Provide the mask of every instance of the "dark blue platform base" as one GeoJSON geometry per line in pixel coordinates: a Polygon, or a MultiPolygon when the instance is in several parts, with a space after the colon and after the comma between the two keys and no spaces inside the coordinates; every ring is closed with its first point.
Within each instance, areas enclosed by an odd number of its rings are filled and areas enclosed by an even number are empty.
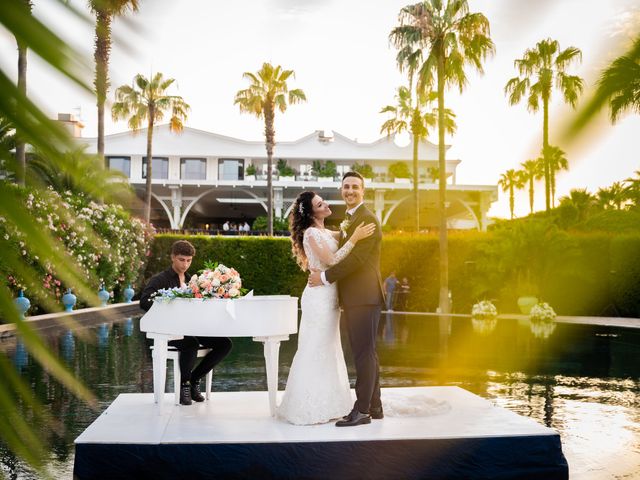
{"type": "Polygon", "coordinates": [[[428,416],[388,415],[367,425],[338,429],[331,423],[309,426],[296,426],[270,416],[267,392],[214,392],[210,400],[186,407],[173,405],[173,394],[166,394],[161,404],[154,404],[152,394],[122,394],[76,440],[74,475],[77,480],[152,479],[189,480],[212,479],[319,479],[534,479],[551,480],[568,478],[568,467],[557,432],[457,387],[413,387],[382,389],[382,402],[392,406],[394,398],[404,397],[408,400],[428,399],[444,407],[428,416]]]}
{"type": "Polygon", "coordinates": [[[185,478],[204,479],[403,479],[519,479],[568,480],[568,467],[557,436],[506,438],[418,440],[345,442],[208,445],[203,444],[121,445],[82,444],[76,447],[75,476],[78,480],[147,478],[172,480],[185,478]]]}

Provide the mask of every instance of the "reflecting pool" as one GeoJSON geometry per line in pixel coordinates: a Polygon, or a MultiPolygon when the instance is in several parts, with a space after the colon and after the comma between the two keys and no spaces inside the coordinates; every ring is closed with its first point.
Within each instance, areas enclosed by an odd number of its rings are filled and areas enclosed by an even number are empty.
{"type": "MultiPolygon", "coordinates": [[[[532,418],[560,432],[573,479],[631,478],[640,468],[640,329],[562,324],[532,324],[528,321],[505,319],[478,322],[467,318],[442,318],[431,316],[387,314],[381,320],[378,349],[381,366],[382,387],[406,386],[457,385],[518,413],[532,418]]],[[[48,464],[54,478],[72,478],[74,439],[121,393],[152,392],[151,356],[137,317],[119,321],[88,327],[81,331],[58,330],[48,333],[48,342],[75,374],[93,390],[99,400],[97,411],[91,409],[50,378],[16,339],[0,340],[0,346],[10,357],[39,400],[59,423],[60,429],[41,431],[51,451],[48,464]]],[[[247,338],[236,338],[233,351],[214,374],[213,391],[266,390],[262,345],[247,338]]],[[[0,445],[0,467],[7,478],[37,478],[29,469],[0,445]]],[[[280,354],[280,390],[284,387],[297,342],[296,336],[282,344],[280,354]]],[[[350,374],[353,380],[353,366],[347,337],[343,334],[343,343],[350,374]]],[[[172,384],[170,368],[167,381],[172,384]]]]}

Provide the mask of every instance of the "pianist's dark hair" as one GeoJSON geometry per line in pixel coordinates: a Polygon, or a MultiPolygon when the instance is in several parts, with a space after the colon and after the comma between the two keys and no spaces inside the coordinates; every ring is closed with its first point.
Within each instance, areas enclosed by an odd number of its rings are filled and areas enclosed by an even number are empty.
{"type": "Polygon", "coordinates": [[[307,270],[308,264],[306,256],[304,252],[303,241],[305,231],[313,224],[314,220],[312,213],[313,211],[312,199],[317,195],[312,191],[305,191],[299,194],[292,208],[289,218],[289,229],[291,233],[292,251],[293,256],[300,267],[303,271],[307,270]]]}
{"type": "Polygon", "coordinates": [[[189,242],[185,240],[179,240],[174,242],[171,249],[171,254],[176,256],[181,255],[194,257],[196,252],[194,246],[189,242]]]}

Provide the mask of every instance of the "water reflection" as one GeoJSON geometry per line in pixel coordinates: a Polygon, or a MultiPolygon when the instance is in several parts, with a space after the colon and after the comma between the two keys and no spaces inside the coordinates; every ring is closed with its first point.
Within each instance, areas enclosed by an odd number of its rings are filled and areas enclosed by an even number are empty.
{"type": "Polygon", "coordinates": [[[123,332],[125,336],[129,337],[132,335],[134,327],[134,321],[132,317],[127,317],[129,318],[126,318],[123,324],[123,332]]]}
{"type": "Polygon", "coordinates": [[[22,371],[22,369],[28,365],[29,356],[26,347],[22,341],[18,340],[16,346],[13,358],[13,362],[16,367],[18,371],[22,371]]]}
{"type": "Polygon", "coordinates": [[[101,323],[98,328],[97,335],[98,343],[99,347],[104,348],[107,344],[109,337],[109,324],[105,323],[101,323]]]}
{"type": "MultiPolygon", "coordinates": [[[[640,463],[640,363],[640,330],[557,324],[549,335],[538,337],[529,322],[502,318],[495,323],[479,326],[469,318],[433,317],[414,315],[386,314],[382,316],[378,350],[381,367],[382,387],[398,386],[457,385],[523,415],[528,416],[559,431],[573,472],[575,468],[570,455],[583,455],[593,463],[600,453],[625,452],[640,463]]],[[[45,373],[37,362],[30,362],[24,346],[19,341],[7,347],[14,363],[41,402],[65,427],[57,435],[43,429],[42,436],[47,439],[52,452],[51,461],[56,478],[72,478],[73,440],[121,393],[152,392],[151,358],[144,336],[139,330],[138,319],[127,318],[115,323],[104,323],[88,329],[90,336],[76,336],[69,329],[49,338],[51,345],[58,345],[62,356],[80,379],[94,391],[100,401],[100,411],[94,411],[74,397],[45,373]]],[[[262,346],[248,338],[234,339],[234,349],[216,371],[214,377],[214,391],[265,390],[266,386],[262,346]]],[[[297,337],[281,344],[279,389],[284,388],[288,371],[297,345],[297,337]]],[[[15,478],[32,478],[25,468],[0,446],[0,468],[15,478]]],[[[351,379],[354,373],[347,332],[343,330],[342,339],[351,379]]]]}
{"type": "Polygon", "coordinates": [[[556,323],[553,321],[530,321],[530,328],[532,333],[536,338],[547,339],[552,335],[556,328],[556,323]]]}
{"type": "Polygon", "coordinates": [[[62,355],[63,359],[69,363],[73,363],[75,352],[75,338],[72,330],[69,329],[61,336],[60,343],[62,355]]]}
{"type": "Polygon", "coordinates": [[[494,317],[494,318],[471,318],[472,325],[474,332],[484,336],[489,334],[494,331],[498,323],[498,319],[494,317]]]}

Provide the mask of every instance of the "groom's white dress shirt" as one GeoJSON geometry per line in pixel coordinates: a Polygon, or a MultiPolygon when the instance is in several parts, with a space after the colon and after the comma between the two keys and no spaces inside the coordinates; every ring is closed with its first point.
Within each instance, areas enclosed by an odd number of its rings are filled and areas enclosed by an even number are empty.
{"type": "MultiPolygon", "coordinates": [[[[350,209],[346,211],[346,215],[352,216],[355,212],[364,202],[360,202],[357,206],[350,209]]],[[[321,272],[321,281],[322,281],[324,285],[330,285],[330,283],[326,280],[325,275],[325,271],[321,272]]]]}

